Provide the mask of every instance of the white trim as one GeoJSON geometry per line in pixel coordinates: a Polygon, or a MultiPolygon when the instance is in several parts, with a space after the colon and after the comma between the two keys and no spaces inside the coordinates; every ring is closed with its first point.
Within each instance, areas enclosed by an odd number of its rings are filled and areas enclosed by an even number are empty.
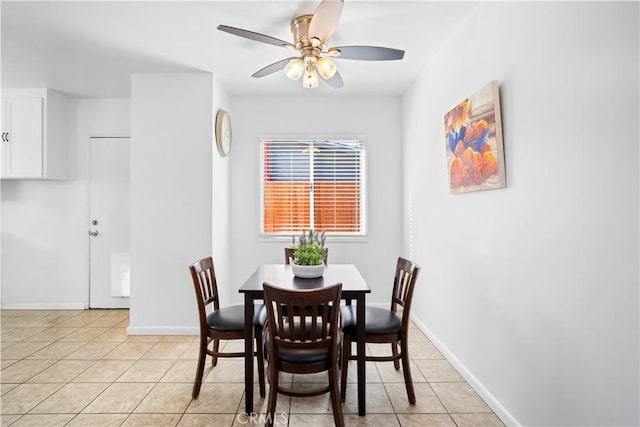
{"type": "Polygon", "coordinates": [[[438,337],[434,334],[417,318],[411,314],[411,319],[415,324],[427,337],[446,358],[462,376],[467,382],[488,405],[507,427],[520,427],[521,425],[483,385],[471,372],[446,346],[438,337]]]}
{"type": "Polygon", "coordinates": [[[28,303],[26,304],[2,304],[0,308],[4,310],[84,310],[88,307],[83,303],[28,303]]]}
{"type": "MultiPolygon", "coordinates": [[[[367,236],[342,236],[328,235],[327,233],[326,244],[333,243],[345,242],[354,243],[369,243],[367,236]]],[[[267,243],[279,242],[292,243],[292,235],[290,234],[288,235],[277,235],[271,236],[261,235],[255,242],[269,242],[267,243]]],[[[296,239],[300,236],[299,235],[295,235],[296,239]]]]}
{"type": "Polygon", "coordinates": [[[363,133],[298,133],[294,132],[289,134],[269,134],[269,133],[260,135],[260,141],[267,140],[292,141],[307,141],[330,140],[358,140],[366,143],[367,135],[363,133]]]}
{"type": "Polygon", "coordinates": [[[128,326],[127,329],[127,335],[197,335],[201,334],[198,327],[189,327],[167,326],[128,326]]]}

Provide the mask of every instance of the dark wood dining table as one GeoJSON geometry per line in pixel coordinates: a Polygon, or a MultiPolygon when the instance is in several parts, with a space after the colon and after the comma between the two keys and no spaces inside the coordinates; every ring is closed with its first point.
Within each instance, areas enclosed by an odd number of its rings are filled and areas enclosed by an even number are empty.
{"type": "Polygon", "coordinates": [[[282,288],[294,290],[314,289],[332,285],[336,283],[342,283],[342,299],[349,304],[356,300],[357,332],[357,378],[358,414],[363,417],[366,413],[365,378],[365,307],[365,296],[372,291],[354,264],[330,264],[325,266],[325,271],[322,277],[312,279],[295,277],[292,272],[291,265],[279,264],[266,264],[259,267],[246,281],[238,291],[244,295],[245,330],[245,412],[250,415],[253,411],[253,391],[254,373],[253,352],[254,333],[253,322],[255,301],[264,299],[263,283],[268,283],[282,288]]]}

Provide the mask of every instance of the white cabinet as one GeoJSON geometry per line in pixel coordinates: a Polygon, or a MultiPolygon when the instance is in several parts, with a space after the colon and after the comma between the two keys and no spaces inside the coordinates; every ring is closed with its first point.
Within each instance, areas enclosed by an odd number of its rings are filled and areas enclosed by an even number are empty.
{"type": "Polygon", "coordinates": [[[67,179],[69,111],[68,99],[52,90],[44,89],[7,89],[2,92],[2,137],[0,155],[0,178],[7,179],[67,179]]]}

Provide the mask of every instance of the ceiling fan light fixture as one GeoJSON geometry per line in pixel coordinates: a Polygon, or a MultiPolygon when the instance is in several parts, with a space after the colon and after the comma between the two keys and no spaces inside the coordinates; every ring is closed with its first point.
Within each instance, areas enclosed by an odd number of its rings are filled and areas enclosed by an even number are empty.
{"type": "Polygon", "coordinates": [[[304,65],[304,61],[300,58],[296,58],[289,60],[285,68],[285,73],[289,79],[296,80],[304,73],[305,69],[304,65]]]}
{"type": "Polygon", "coordinates": [[[317,88],[319,84],[318,74],[315,69],[312,63],[310,61],[307,65],[306,71],[303,78],[303,87],[308,88],[317,88]]]}
{"type": "Polygon", "coordinates": [[[319,57],[316,61],[316,64],[318,72],[323,79],[327,80],[331,78],[336,74],[337,68],[334,62],[327,58],[323,57],[319,57]]]}
{"type": "Polygon", "coordinates": [[[285,47],[296,52],[288,57],[272,63],[254,73],[250,76],[258,79],[282,70],[289,79],[296,80],[302,77],[302,87],[307,88],[317,88],[321,77],[332,89],[338,89],[344,86],[344,81],[332,59],[339,58],[353,60],[376,61],[391,61],[403,59],[405,51],[401,50],[379,46],[355,45],[351,46],[329,47],[329,42],[336,29],[341,16],[345,0],[321,0],[313,14],[300,15],[291,21],[290,27],[293,38],[293,43],[288,42],[271,36],[240,28],[223,25],[217,26],[218,30],[247,39],[280,47],[285,47]]]}
{"type": "Polygon", "coordinates": [[[331,48],[325,52],[323,53],[326,55],[333,57],[339,57],[341,52],[340,51],[340,50],[335,48],[331,48]]]}

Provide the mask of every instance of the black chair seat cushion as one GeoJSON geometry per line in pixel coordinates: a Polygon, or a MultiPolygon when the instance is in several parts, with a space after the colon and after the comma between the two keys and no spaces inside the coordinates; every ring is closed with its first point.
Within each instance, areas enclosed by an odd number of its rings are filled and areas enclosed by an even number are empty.
{"type": "Polygon", "coordinates": [[[267,310],[265,305],[263,304],[258,304],[260,305],[255,305],[254,318],[254,326],[264,328],[266,322],[267,316],[267,310]]]}
{"type": "MultiPolygon", "coordinates": [[[[240,331],[244,330],[244,305],[233,305],[222,308],[211,313],[207,317],[207,324],[210,329],[222,332],[240,331]]],[[[254,318],[254,326],[263,327],[266,320],[266,310],[264,305],[255,305],[254,318]]]]}
{"type": "MultiPolygon", "coordinates": [[[[400,333],[402,321],[399,315],[390,310],[376,307],[366,306],[365,310],[366,324],[366,333],[372,335],[384,335],[400,333]]],[[[341,307],[342,329],[344,333],[356,334],[356,307],[355,305],[341,307]]]]}

